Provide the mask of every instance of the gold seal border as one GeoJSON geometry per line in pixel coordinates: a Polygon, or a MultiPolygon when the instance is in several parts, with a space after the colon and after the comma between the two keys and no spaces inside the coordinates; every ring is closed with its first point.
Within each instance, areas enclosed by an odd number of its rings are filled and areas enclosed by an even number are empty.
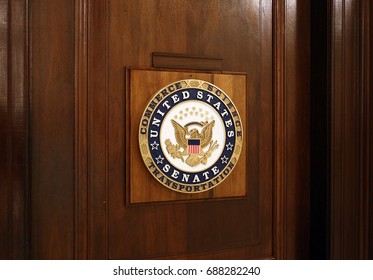
{"type": "Polygon", "coordinates": [[[242,122],[238,111],[232,100],[230,98],[225,92],[215,85],[206,81],[194,79],[187,79],[183,80],[180,80],[167,85],[155,93],[147,104],[140,120],[139,133],[139,146],[143,161],[148,170],[157,181],[169,189],[180,193],[191,194],[204,192],[214,188],[220,184],[230,175],[237,163],[242,150],[243,136],[243,131],[242,122]],[[165,174],[156,165],[153,161],[149,148],[148,137],[148,130],[151,118],[154,113],[163,99],[175,92],[184,89],[188,89],[191,88],[202,89],[210,93],[220,101],[225,104],[232,116],[233,124],[236,128],[236,139],[233,153],[230,160],[224,169],[211,179],[200,184],[181,184],[165,174]],[[177,189],[177,187],[187,189],[198,189],[202,188],[202,190],[194,191],[190,191],[177,189]],[[147,125],[143,125],[143,120],[148,119],[147,125]],[[146,133],[141,132],[144,127],[146,128],[146,133]],[[238,130],[236,125],[238,121],[240,125],[238,130]],[[167,92],[167,95],[160,98],[165,92],[167,92]],[[149,109],[150,113],[150,117],[147,117],[148,111],[149,109]],[[223,99],[217,94],[224,95],[223,99]],[[240,136],[238,136],[238,131],[240,132],[240,136]],[[234,111],[236,115],[232,115],[234,111]],[[232,105],[229,108],[228,104],[232,105]],[[163,181],[164,178],[166,182],[163,181]]]}

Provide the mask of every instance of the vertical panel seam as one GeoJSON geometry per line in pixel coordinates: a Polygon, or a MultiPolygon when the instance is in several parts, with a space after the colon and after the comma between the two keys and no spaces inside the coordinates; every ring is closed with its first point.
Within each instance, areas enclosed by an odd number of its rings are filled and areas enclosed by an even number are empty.
{"type": "MultiPolygon", "coordinates": [[[[343,114],[345,107],[345,57],[344,59],[345,51],[345,26],[346,22],[345,15],[345,0],[342,0],[342,14],[341,37],[341,52],[342,56],[341,61],[342,74],[341,89],[341,108],[340,112],[341,116],[341,127],[340,134],[341,144],[340,148],[338,152],[340,153],[341,157],[341,168],[340,172],[341,176],[341,184],[340,188],[341,194],[341,201],[339,201],[339,209],[340,215],[344,213],[343,203],[344,199],[344,186],[345,188],[344,179],[344,155],[343,150],[345,142],[343,137],[345,129],[345,119],[343,114]]],[[[340,257],[344,258],[344,218],[343,220],[344,214],[340,218],[341,227],[340,231],[341,253],[340,257]]]]}
{"type": "Polygon", "coordinates": [[[109,256],[108,235],[108,194],[108,183],[109,179],[108,176],[109,170],[108,172],[109,152],[109,142],[110,144],[109,137],[109,122],[108,118],[109,114],[109,102],[108,98],[109,90],[109,81],[108,77],[109,67],[109,51],[108,42],[109,14],[109,10],[110,0],[105,0],[105,10],[106,8],[105,15],[105,203],[105,255],[106,260],[109,256]]]}

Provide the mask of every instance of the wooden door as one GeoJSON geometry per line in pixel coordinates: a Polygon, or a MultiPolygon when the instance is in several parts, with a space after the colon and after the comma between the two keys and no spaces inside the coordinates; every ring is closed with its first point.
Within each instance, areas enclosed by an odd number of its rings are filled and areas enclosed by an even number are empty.
{"type": "MultiPolygon", "coordinates": [[[[88,242],[88,258],[126,259],[133,258],[274,258],[276,219],[276,190],[274,186],[275,148],[273,77],[273,4],[265,1],[195,1],[153,0],[149,1],[105,1],[89,5],[88,38],[88,127],[89,155],[88,168],[89,192],[87,204],[89,223],[88,242]],[[245,123],[244,148],[238,167],[227,181],[220,186],[220,190],[235,188],[242,191],[237,194],[230,192],[218,194],[214,191],[192,196],[174,193],[160,185],[146,169],[137,146],[138,126],[142,112],[153,93],[170,83],[186,78],[199,78],[214,83],[231,94],[233,102],[237,103],[245,123]],[[246,82],[238,84],[239,91],[235,92],[237,80],[231,80],[232,87],[227,86],[221,76],[230,73],[234,78],[234,73],[243,75],[246,82]],[[220,61],[220,65],[216,68],[215,61],[220,61]]],[[[306,189],[308,183],[298,182],[306,189]]]]}
{"type": "Polygon", "coordinates": [[[90,31],[90,55],[88,64],[89,94],[94,104],[90,109],[88,136],[93,145],[90,154],[91,179],[89,205],[93,229],[89,245],[90,258],[126,259],[131,258],[272,258],[273,209],[272,174],[273,135],[272,124],[272,7],[259,1],[248,2],[236,1],[171,1],[108,1],[104,4],[91,6],[91,24],[100,26],[90,31]],[[242,193],[217,195],[215,191],[191,195],[176,194],[160,185],[145,168],[137,146],[138,126],[142,112],[153,93],[170,83],[191,77],[212,82],[223,89],[230,91],[234,102],[238,104],[245,123],[244,150],[237,169],[232,172],[231,178],[244,178],[223,183],[218,189],[228,188],[237,181],[236,189],[243,189],[242,193]],[[240,92],[233,92],[235,86],[227,87],[210,63],[211,57],[223,61],[219,73],[233,72],[242,74],[247,81],[239,84],[240,92]],[[169,70],[161,72],[141,69],[157,68],[154,54],[163,53],[164,61],[161,67],[169,70]],[[148,193],[158,189],[161,194],[150,197],[140,193],[140,199],[125,197],[139,190],[148,193]],[[206,62],[195,66],[191,59],[198,59],[206,62]],[[147,185],[135,184],[138,180],[147,185]],[[175,62],[177,58],[182,59],[179,63],[175,62]],[[138,89],[129,83],[136,84],[138,89]],[[149,178],[143,181],[140,177],[149,178]]]}
{"type": "MultiPolygon", "coordinates": [[[[14,226],[4,232],[4,241],[12,236],[13,244],[25,244],[16,248],[9,245],[3,254],[41,259],[70,259],[74,258],[111,259],[171,258],[176,259],[243,259],[304,258],[308,256],[309,160],[309,1],[171,0],[111,0],[102,1],[74,0],[61,1],[53,0],[17,1],[2,1],[1,11],[8,20],[1,23],[3,37],[21,44],[7,43],[6,55],[1,56],[2,65],[10,61],[14,71],[22,76],[0,74],[4,84],[22,82],[23,88],[16,92],[25,99],[17,99],[21,105],[25,137],[21,137],[26,156],[21,161],[21,187],[12,189],[12,180],[19,172],[11,159],[17,155],[18,150],[12,149],[18,138],[12,138],[13,121],[7,121],[6,140],[7,160],[1,162],[7,171],[6,187],[1,190],[19,211],[13,211],[8,204],[2,204],[2,215],[13,222],[14,226]],[[139,116],[153,92],[176,80],[194,78],[210,82],[227,92],[239,109],[244,125],[244,139],[241,157],[234,171],[216,190],[197,195],[178,194],[160,185],[144,167],[136,142],[139,116]],[[141,182],[148,182],[154,195],[146,196],[149,191],[135,180],[141,175],[141,182]],[[11,16],[20,14],[19,23],[11,16]]],[[[10,99],[2,99],[1,115],[13,118],[13,94],[10,99]]]]}

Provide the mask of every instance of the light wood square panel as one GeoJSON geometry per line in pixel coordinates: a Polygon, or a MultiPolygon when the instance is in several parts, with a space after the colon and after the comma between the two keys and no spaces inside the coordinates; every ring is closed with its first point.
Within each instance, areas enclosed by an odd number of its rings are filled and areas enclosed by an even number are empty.
{"type": "Polygon", "coordinates": [[[239,198],[247,195],[247,182],[246,163],[248,159],[246,144],[250,140],[249,133],[246,128],[247,105],[246,78],[246,74],[238,73],[211,73],[134,69],[127,70],[126,111],[126,159],[127,163],[126,174],[126,187],[127,203],[142,203],[182,201],[191,200],[233,198],[239,198]],[[184,79],[196,79],[205,81],[213,84],[221,89],[226,93],[236,106],[241,118],[243,130],[243,142],[241,154],[235,167],[229,176],[220,184],[214,188],[204,192],[191,194],[176,192],[164,186],[155,179],[147,169],[142,159],[138,142],[140,120],[145,108],[153,95],[164,87],[175,82],[184,79]]]}

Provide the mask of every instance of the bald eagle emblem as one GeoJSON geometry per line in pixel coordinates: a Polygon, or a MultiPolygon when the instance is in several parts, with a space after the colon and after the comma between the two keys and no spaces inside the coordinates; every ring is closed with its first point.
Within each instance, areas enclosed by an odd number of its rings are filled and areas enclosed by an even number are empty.
{"type": "Polygon", "coordinates": [[[165,139],[166,148],[167,152],[174,158],[179,159],[187,164],[192,167],[194,167],[200,164],[206,165],[208,159],[212,154],[219,146],[216,140],[212,140],[213,134],[213,128],[215,124],[214,119],[210,122],[192,122],[187,124],[183,126],[174,120],[171,120],[174,130],[174,134],[177,144],[173,144],[170,139],[165,139]],[[189,127],[193,125],[193,128],[189,130],[189,127]],[[196,128],[196,127],[200,127],[200,130],[196,128]]]}

